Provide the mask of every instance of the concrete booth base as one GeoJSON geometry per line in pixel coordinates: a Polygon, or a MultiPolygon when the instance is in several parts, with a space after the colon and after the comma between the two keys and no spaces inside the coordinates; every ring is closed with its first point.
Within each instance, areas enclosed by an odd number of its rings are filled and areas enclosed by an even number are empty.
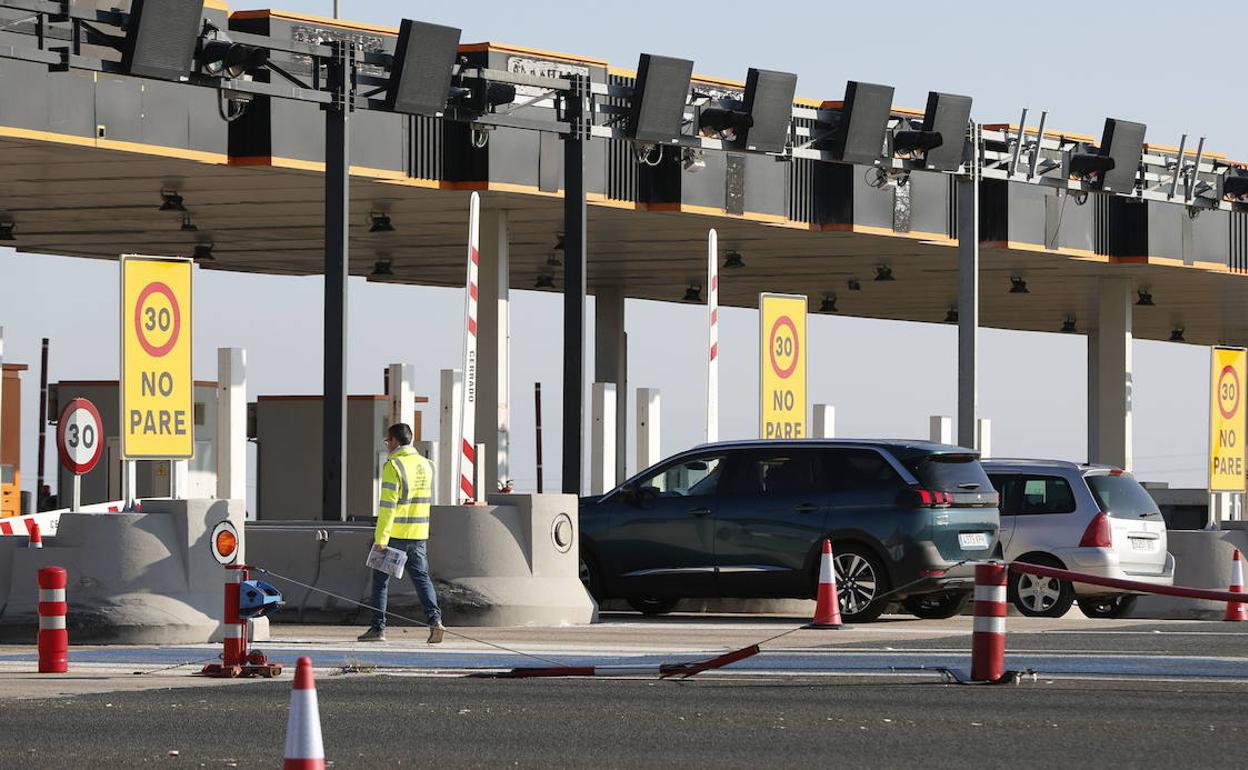
{"type": "MultiPolygon", "coordinates": [[[[431,572],[446,625],[462,626],[558,626],[594,623],[598,608],[579,580],[579,528],[575,495],[491,495],[485,506],[433,506],[428,551],[431,572]]],[[[344,622],[363,626],[369,623],[371,613],[353,602],[370,603],[372,572],[364,563],[373,540],[372,522],[281,521],[247,523],[248,563],[271,572],[257,576],[269,580],[283,592],[288,605],[271,619],[275,622],[344,622]],[[281,578],[288,578],[311,587],[305,587],[281,578]]],[[[424,616],[408,575],[390,582],[388,610],[423,623],[424,616]]]]}
{"type": "MultiPolygon", "coordinates": [[[[1199,530],[1192,531],[1172,530],[1167,532],[1168,549],[1173,555],[1176,563],[1174,585],[1179,586],[1226,591],[1230,584],[1233,554],[1235,548],[1248,555],[1248,529],[1241,528],[1242,522],[1223,522],[1224,529],[1215,531],[1199,530]]],[[[1147,595],[1139,597],[1131,617],[1140,618],[1205,620],[1221,620],[1226,610],[1226,603],[1159,595],[1147,595]]]]}
{"type": "MultiPolygon", "coordinates": [[[[140,513],[62,513],[55,537],[45,537],[43,549],[28,549],[24,538],[0,538],[0,642],[33,644],[37,635],[38,569],[57,565],[67,570],[67,625],[71,643],[176,644],[206,643],[218,637],[223,608],[225,569],[213,559],[209,543],[212,529],[221,521],[229,519],[242,532],[244,516],[243,502],[235,500],[142,500],[140,513]]],[[[253,638],[263,641],[266,624],[253,629],[253,638]]]]}

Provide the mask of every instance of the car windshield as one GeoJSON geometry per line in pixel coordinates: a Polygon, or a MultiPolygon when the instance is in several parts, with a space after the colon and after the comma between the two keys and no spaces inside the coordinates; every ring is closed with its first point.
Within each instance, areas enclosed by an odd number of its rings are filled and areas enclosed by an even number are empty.
{"type": "Polygon", "coordinates": [[[1158,505],[1143,487],[1131,476],[1120,474],[1095,474],[1086,477],[1088,484],[1101,510],[1116,518],[1143,519],[1153,520],[1162,518],[1158,505]]]}
{"type": "Polygon", "coordinates": [[[994,488],[974,454],[933,454],[924,456],[911,464],[910,469],[925,488],[943,491],[992,492],[994,488]]]}

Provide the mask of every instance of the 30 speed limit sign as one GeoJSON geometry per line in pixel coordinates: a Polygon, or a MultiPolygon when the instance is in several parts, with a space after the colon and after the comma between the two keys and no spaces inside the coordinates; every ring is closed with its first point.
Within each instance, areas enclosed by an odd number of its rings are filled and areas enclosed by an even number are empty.
{"type": "Polygon", "coordinates": [[[100,414],[92,402],[83,398],[73,398],[62,411],[58,424],[57,433],[57,445],[62,464],[75,475],[82,475],[91,471],[98,462],[102,454],[104,439],[100,414]]]}

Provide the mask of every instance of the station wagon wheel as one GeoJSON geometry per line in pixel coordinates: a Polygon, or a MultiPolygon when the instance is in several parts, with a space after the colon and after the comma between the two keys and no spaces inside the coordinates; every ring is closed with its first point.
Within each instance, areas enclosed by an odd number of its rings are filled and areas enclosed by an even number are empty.
{"type": "Polygon", "coordinates": [[[637,597],[630,597],[626,599],[630,607],[644,615],[651,616],[667,614],[673,610],[679,602],[679,598],[637,597]]]}
{"type": "MultiPolygon", "coordinates": [[[[1033,617],[1061,617],[1069,611],[1074,601],[1074,587],[1067,581],[1021,573],[1010,570],[1008,582],[1008,597],[1017,610],[1024,616],[1033,617]]],[[[1063,568],[1055,559],[1039,557],[1030,557],[1019,561],[1063,568]]]]}
{"type": "Polygon", "coordinates": [[[596,564],[591,556],[582,554],[579,561],[579,578],[596,602],[602,603],[603,598],[601,576],[596,564]]]}
{"type": "Polygon", "coordinates": [[[863,547],[850,545],[836,551],[834,558],[838,596],[842,620],[847,623],[871,622],[877,619],[886,609],[888,601],[877,598],[888,592],[888,577],[878,559],[863,547]]]}

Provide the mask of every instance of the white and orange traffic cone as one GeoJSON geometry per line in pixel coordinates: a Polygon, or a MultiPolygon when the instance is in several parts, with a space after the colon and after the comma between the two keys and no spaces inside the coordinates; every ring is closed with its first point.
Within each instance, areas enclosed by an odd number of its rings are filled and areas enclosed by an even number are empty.
{"type": "Polygon", "coordinates": [[[831,629],[843,627],[839,605],[832,548],[829,538],[823,540],[816,608],[813,619],[808,628],[831,629]]]}
{"type": "Polygon", "coordinates": [[[283,770],[325,770],[325,761],[317,697],[311,659],[305,656],[298,658],[291,696],[283,770]]]}
{"type": "MultiPolygon", "coordinates": [[[[1243,563],[1240,551],[1236,548],[1233,555],[1231,584],[1228,590],[1232,593],[1244,593],[1244,580],[1243,563]]],[[[1233,601],[1227,603],[1223,621],[1248,621],[1248,602],[1241,602],[1233,601]]]]}
{"type": "Polygon", "coordinates": [[[43,549],[43,544],[40,527],[36,521],[30,520],[28,527],[29,536],[28,541],[28,548],[35,549],[43,549]]]}

